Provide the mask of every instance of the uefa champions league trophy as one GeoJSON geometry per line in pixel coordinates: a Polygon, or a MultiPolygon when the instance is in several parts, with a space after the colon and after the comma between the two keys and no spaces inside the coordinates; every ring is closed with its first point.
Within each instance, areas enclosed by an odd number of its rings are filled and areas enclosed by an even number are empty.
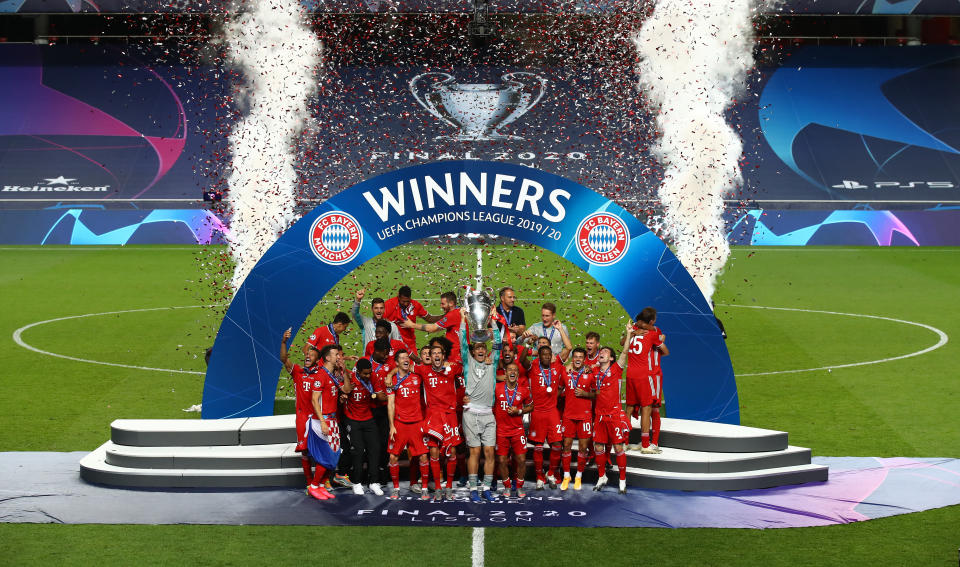
{"type": "Polygon", "coordinates": [[[462,301],[465,307],[467,320],[471,329],[470,342],[489,342],[493,337],[488,327],[493,307],[493,301],[489,292],[494,291],[490,288],[485,289],[475,289],[467,285],[462,301]]]}
{"type": "Polygon", "coordinates": [[[459,130],[457,134],[437,138],[450,138],[460,141],[475,141],[523,139],[519,136],[499,133],[499,129],[506,126],[519,118],[539,102],[544,93],[547,80],[535,74],[527,72],[515,72],[502,75],[502,85],[455,83],[452,75],[441,72],[428,72],[416,76],[410,82],[410,90],[418,102],[436,117],[459,130]],[[528,89],[521,78],[533,83],[533,89],[528,89]]]}

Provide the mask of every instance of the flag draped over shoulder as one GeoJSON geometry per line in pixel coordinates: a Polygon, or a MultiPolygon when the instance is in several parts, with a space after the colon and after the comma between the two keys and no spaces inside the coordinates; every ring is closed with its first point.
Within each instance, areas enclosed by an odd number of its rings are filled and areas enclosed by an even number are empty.
{"type": "Polygon", "coordinates": [[[339,427],[335,419],[327,421],[331,433],[327,435],[322,434],[321,421],[311,417],[309,424],[308,437],[308,449],[311,457],[320,465],[328,469],[335,469],[338,464],[341,451],[340,442],[339,427]]]}

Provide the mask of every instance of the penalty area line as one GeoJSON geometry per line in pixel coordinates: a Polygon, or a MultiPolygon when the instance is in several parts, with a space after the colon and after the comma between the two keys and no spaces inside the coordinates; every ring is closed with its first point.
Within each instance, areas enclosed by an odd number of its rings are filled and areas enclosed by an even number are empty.
{"type": "Polygon", "coordinates": [[[924,349],[907,354],[875,360],[811,368],[753,373],[737,373],[736,376],[760,376],[809,372],[871,365],[894,361],[919,356],[931,352],[947,344],[949,338],[947,334],[938,328],[918,322],[874,315],[794,308],[728,304],[718,304],[717,307],[735,307],[753,309],[761,309],[836,315],[881,320],[921,327],[936,334],[939,339],[937,343],[924,349]]]}

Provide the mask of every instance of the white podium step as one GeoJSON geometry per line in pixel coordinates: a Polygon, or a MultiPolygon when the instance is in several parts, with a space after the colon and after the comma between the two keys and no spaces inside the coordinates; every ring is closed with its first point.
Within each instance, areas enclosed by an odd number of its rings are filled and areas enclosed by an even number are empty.
{"type": "MultiPolygon", "coordinates": [[[[304,486],[299,456],[294,450],[295,432],[294,415],[219,420],[116,420],[111,425],[111,440],[81,460],[81,477],[90,482],[123,487],[219,488],[304,486]]],[[[700,491],[738,490],[825,481],[828,474],[826,467],[811,464],[810,449],[788,445],[786,432],[722,424],[665,418],[662,422],[661,441],[662,455],[644,455],[637,451],[627,451],[627,476],[629,485],[646,488],[700,491]]],[[[592,482],[596,477],[595,467],[585,471],[585,479],[592,482]]],[[[608,472],[614,480],[616,467],[608,466],[608,472]]]]}

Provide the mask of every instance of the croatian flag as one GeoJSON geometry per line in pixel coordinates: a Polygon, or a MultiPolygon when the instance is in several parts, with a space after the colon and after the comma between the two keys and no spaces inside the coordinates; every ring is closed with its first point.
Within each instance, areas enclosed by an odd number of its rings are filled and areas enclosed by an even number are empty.
{"type": "Polygon", "coordinates": [[[335,469],[338,465],[341,452],[339,430],[336,420],[328,420],[327,423],[330,430],[330,435],[323,435],[320,420],[311,418],[308,436],[308,449],[311,457],[320,465],[328,469],[335,469]]]}

